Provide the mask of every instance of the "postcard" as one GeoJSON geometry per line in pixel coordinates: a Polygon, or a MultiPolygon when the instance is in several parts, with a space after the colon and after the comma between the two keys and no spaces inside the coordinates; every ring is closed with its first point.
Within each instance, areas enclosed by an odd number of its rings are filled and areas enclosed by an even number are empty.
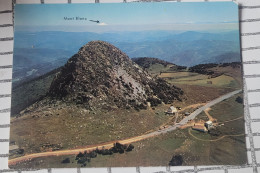
{"type": "Polygon", "coordinates": [[[15,5],[15,24],[11,118],[9,168],[38,168],[109,167],[212,165],[241,165],[247,162],[245,139],[242,81],[238,12],[238,7],[234,2],[186,3],[157,2],[153,3],[53,4],[15,5]]]}

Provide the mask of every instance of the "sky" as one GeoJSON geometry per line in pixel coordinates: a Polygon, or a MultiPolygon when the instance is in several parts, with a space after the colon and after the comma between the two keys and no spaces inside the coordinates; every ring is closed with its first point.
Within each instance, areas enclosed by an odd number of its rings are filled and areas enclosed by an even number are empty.
{"type": "Polygon", "coordinates": [[[238,30],[238,5],[232,2],[197,2],[195,3],[157,2],[151,3],[115,3],[77,4],[35,4],[33,5],[19,4],[15,6],[15,30],[32,31],[70,31],[81,32],[85,31],[92,32],[134,31],[155,30],[227,30],[238,30]],[[97,20],[101,23],[92,22],[89,20],[97,20]],[[65,20],[66,16],[68,18],[72,18],[72,20],[65,20]],[[83,18],[83,20],[77,20],[77,17],[83,18]]]}

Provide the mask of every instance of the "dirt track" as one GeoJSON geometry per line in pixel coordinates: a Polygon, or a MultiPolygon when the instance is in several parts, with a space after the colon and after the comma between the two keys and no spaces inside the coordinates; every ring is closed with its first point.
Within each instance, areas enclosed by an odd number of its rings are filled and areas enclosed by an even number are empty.
{"type": "MultiPolygon", "coordinates": [[[[115,142],[118,142],[122,144],[128,144],[142,140],[148,138],[148,136],[146,135],[141,135],[143,136],[139,136],[123,140],[115,141],[107,143],[98,144],[96,145],[86,146],[85,148],[75,149],[66,150],[54,151],[40,153],[36,153],[27,155],[13,159],[9,160],[8,164],[10,165],[14,165],[20,162],[21,162],[33,159],[34,158],[52,156],[71,155],[75,155],[79,153],[79,152],[90,151],[97,149],[97,148],[100,149],[104,148],[105,149],[109,149],[113,147],[115,142]]],[[[150,135],[149,137],[151,137],[150,135]]]]}
{"type": "Polygon", "coordinates": [[[190,129],[188,131],[191,136],[196,139],[201,141],[214,142],[222,139],[226,137],[235,136],[242,136],[246,134],[242,133],[244,134],[229,135],[224,135],[216,139],[209,140],[201,139],[193,135],[190,129]]]}

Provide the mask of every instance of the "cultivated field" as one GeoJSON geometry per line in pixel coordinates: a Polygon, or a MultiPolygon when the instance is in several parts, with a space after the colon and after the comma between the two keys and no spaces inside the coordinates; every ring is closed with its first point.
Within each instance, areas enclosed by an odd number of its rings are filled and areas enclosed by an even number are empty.
{"type": "Polygon", "coordinates": [[[161,73],[160,77],[165,79],[169,82],[173,84],[179,84],[196,85],[212,87],[228,88],[232,88],[234,89],[239,88],[241,84],[240,81],[236,80],[236,78],[229,76],[225,74],[215,77],[212,78],[207,75],[200,74],[196,73],[188,72],[178,72],[176,73],[161,73]]]}

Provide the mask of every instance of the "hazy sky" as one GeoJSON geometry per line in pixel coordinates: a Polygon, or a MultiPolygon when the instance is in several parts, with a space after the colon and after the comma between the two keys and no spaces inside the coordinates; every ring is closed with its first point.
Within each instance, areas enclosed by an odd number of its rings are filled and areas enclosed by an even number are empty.
{"type": "Polygon", "coordinates": [[[101,32],[118,31],[131,31],[154,30],[234,30],[238,30],[238,6],[232,2],[215,2],[187,3],[156,2],[152,3],[119,3],[105,4],[101,3],[93,4],[60,4],[56,5],[52,4],[22,5],[15,5],[15,26],[16,30],[35,30],[40,31],[44,30],[77,31],[101,32]],[[99,24],[88,20],[100,20],[99,24]],[[74,20],[64,20],[64,17],[70,18],[74,18],[74,20]],[[85,20],[77,20],[78,17],[87,19],[85,20]]]}

